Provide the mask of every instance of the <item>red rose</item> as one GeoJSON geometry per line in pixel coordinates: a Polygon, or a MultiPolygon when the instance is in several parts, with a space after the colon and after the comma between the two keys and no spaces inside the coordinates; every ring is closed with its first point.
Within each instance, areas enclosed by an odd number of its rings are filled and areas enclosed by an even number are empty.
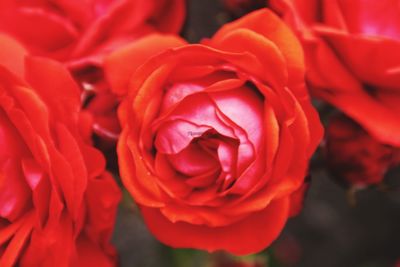
{"type": "Polygon", "coordinates": [[[302,0],[274,0],[272,5],[284,15],[285,19],[297,32],[302,42],[305,51],[308,74],[308,79],[312,85],[314,95],[330,103],[363,126],[374,138],[384,143],[400,146],[400,52],[400,0],[316,0],[312,1],[302,0]]]}
{"type": "Polygon", "coordinates": [[[381,143],[372,137],[362,128],[356,123],[342,114],[331,117],[326,133],[326,143],[324,148],[326,157],[327,166],[335,177],[341,182],[356,188],[362,188],[366,186],[381,183],[388,169],[400,163],[400,149],[387,145],[381,143]]]}
{"type": "Polygon", "coordinates": [[[113,54],[106,61],[106,71],[113,88],[121,94],[128,90],[128,95],[119,110],[122,132],[118,145],[119,167],[123,182],[138,203],[148,227],[159,240],[174,247],[189,247],[212,251],[222,249],[235,254],[247,254],[262,250],[276,238],[284,226],[290,212],[292,195],[302,187],[306,175],[308,162],[321,138],[322,130],[317,114],[311,105],[303,80],[304,72],[301,47],[292,33],[276,16],[264,8],[225,26],[210,39],[201,44],[190,45],[175,37],[154,35],[113,54]],[[147,61],[143,66],[137,68],[147,57],[165,48],[174,46],[147,61]]]}
{"type": "Polygon", "coordinates": [[[47,1],[43,0],[6,0],[0,2],[0,30],[7,32],[17,39],[35,55],[50,57],[73,65],[91,63],[98,64],[104,55],[118,47],[126,44],[148,33],[155,31],[178,33],[183,23],[185,9],[184,0],[99,0],[78,1],[60,0],[47,1]]]}
{"type": "Polygon", "coordinates": [[[94,125],[94,133],[99,139],[98,147],[109,152],[109,147],[114,147],[117,138],[120,131],[115,112],[119,99],[110,93],[102,75],[102,65],[103,57],[112,51],[155,31],[177,33],[181,29],[185,15],[185,0],[95,0],[81,1],[59,0],[50,1],[44,0],[6,0],[0,2],[0,30],[11,35],[20,41],[32,54],[51,58],[65,63],[72,71],[74,76],[82,88],[85,107],[93,117],[94,125]],[[90,100],[86,97],[90,94],[90,100]]]}
{"type": "Polygon", "coordinates": [[[26,52],[19,44],[5,36],[0,36],[1,49],[0,54],[0,234],[0,267],[13,266],[115,266],[115,252],[109,241],[113,228],[120,192],[111,175],[105,171],[105,161],[100,152],[84,142],[90,131],[90,124],[79,112],[79,90],[66,70],[59,64],[50,60],[28,57],[24,60],[26,52]]]}

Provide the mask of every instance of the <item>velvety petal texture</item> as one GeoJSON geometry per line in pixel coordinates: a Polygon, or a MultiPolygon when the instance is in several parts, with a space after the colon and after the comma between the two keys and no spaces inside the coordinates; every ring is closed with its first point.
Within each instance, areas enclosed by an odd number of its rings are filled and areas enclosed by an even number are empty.
{"type": "Polygon", "coordinates": [[[20,45],[8,37],[0,36],[1,49],[8,49],[0,54],[0,237],[0,266],[49,266],[116,266],[116,257],[114,249],[109,243],[113,227],[120,195],[119,189],[110,174],[105,171],[105,161],[100,152],[87,143],[88,137],[88,121],[81,118],[80,110],[79,89],[67,71],[59,63],[46,59],[29,57],[20,45]],[[12,57],[16,61],[7,61],[12,57]]]}
{"type": "Polygon", "coordinates": [[[118,143],[118,150],[120,173],[124,184],[139,205],[149,229],[161,241],[173,247],[188,247],[211,251],[224,250],[240,255],[257,252],[265,248],[279,235],[288,217],[301,207],[302,195],[301,190],[307,173],[308,161],[321,139],[322,129],[317,113],[311,105],[303,80],[304,70],[302,49],[295,36],[276,15],[266,9],[261,9],[223,27],[211,38],[200,44],[187,44],[178,38],[164,35],[150,36],[125,49],[113,53],[106,60],[106,74],[114,90],[127,95],[119,108],[119,116],[122,127],[122,133],[118,143]]]}
{"type": "Polygon", "coordinates": [[[400,0],[385,0],[379,1],[365,0],[272,0],[269,4],[282,15],[289,26],[294,29],[301,41],[305,52],[307,67],[307,77],[311,85],[312,93],[317,97],[328,102],[343,112],[363,127],[375,139],[382,143],[400,147],[400,113],[398,108],[400,104],[400,56],[398,52],[400,48],[400,0]]]}

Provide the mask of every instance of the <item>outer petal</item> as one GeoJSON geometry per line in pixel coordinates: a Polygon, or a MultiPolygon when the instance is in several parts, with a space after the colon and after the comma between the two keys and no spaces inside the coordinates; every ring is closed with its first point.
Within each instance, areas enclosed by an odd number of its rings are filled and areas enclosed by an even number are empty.
{"type": "Polygon", "coordinates": [[[7,32],[25,44],[30,51],[36,54],[44,55],[56,50],[61,49],[71,44],[78,35],[78,33],[73,24],[66,18],[59,15],[54,12],[49,12],[44,8],[40,8],[21,5],[13,2],[12,7],[1,7],[0,16],[0,30],[7,32]]]}
{"type": "Polygon", "coordinates": [[[322,98],[330,103],[358,122],[360,124],[373,136],[378,140],[383,143],[400,146],[400,125],[399,123],[400,119],[398,114],[378,100],[372,97],[365,92],[353,93],[345,93],[339,92],[335,93],[331,93],[321,90],[318,95],[322,98]]]}
{"type": "Polygon", "coordinates": [[[177,248],[189,247],[214,251],[223,248],[232,253],[239,255],[243,255],[257,252],[263,249],[271,243],[278,236],[287,220],[290,204],[289,198],[284,198],[273,202],[265,209],[246,218],[234,224],[224,227],[218,227],[210,228],[203,226],[197,226],[181,222],[173,223],[169,221],[156,209],[141,207],[141,210],[147,225],[152,233],[162,242],[177,248]]]}
{"type": "MultiPolygon", "coordinates": [[[[269,0],[270,4],[274,9],[280,11],[278,12],[283,12],[290,11],[291,15],[290,13],[291,23],[298,24],[301,19],[301,23],[305,22],[307,24],[313,23],[318,20],[318,15],[320,12],[320,4],[321,0],[269,0]]],[[[285,16],[287,15],[289,14],[285,14],[285,16]]]]}
{"type": "MultiPolygon", "coordinates": [[[[365,83],[382,87],[395,88],[399,88],[400,80],[400,54],[393,51],[400,51],[400,40],[393,40],[382,38],[378,38],[355,35],[350,35],[325,27],[319,27],[315,30],[334,48],[335,52],[339,54],[342,61],[358,79],[365,83]]],[[[328,72],[330,70],[327,64],[323,71],[328,72]]]]}
{"type": "Polygon", "coordinates": [[[145,37],[135,42],[128,46],[116,51],[106,58],[104,66],[107,78],[111,85],[112,90],[117,94],[121,95],[126,94],[127,88],[130,81],[131,77],[135,70],[150,58],[169,48],[176,47],[186,44],[185,41],[176,36],[170,35],[153,34],[147,37],[145,37]]]}
{"type": "Polygon", "coordinates": [[[78,113],[80,105],[80,90],[67,70],[60,64],[54,61],[48,59],[42,58],[28,57],[26,60],[26,80],[34,87],[36,91],[49,107],[50,109],[58,119],[65,123],[66,123],[77,118],[71,118],[78,113]]]}
{"type": "Polygon", "coordinates": [[[158,29],[163,32],[179,33],[182,27],[185,18],[186,12],[186,0],[155,0],[157,9],[152,13],[153,17],[152,16],[151,22],[156,24],[158,29]]]}
{"type": "Polygon", "coordinates": [[[0,34],[0,47],[1,45],[0,54],[0,64],[6,67],[10,71],[11,71],[18,76],[22,78],[24,75],[24,59],[27,53],[24,47],[15,40],[8,36],[4,34],[0,34]]]}
{"type": "Polygon", "coordinates": [[[158,186],[154,183],[155,178],[150,174],[149,174],[144,165],[143,160],[139,158],[137,154],[137,150],[131,151],[128,145],[128,139],[129,129],[127,126],[122,132],[120,138],[118,142],[118,151],[119,165],[120,171],[124,185],[135,198],[136,201],[140,203],[145,203],[149,206],[156,207],[161,207],[165,205],[159,199],[160,192],[158,186]],[[137,173],[144,174],[138,178],[143,179],[147,179],[147,181],[142,181],[142,185],[138,180],[137,173]],[[135,165],[139,163],[139,166],[135,166],[135,165]]]}
{"type": "Polygon", "coordinates": [[[288,79],[286,70],[285,59],[276,45],[262,35],[259,34],[247,29],[238,29],[217,38],[219,36],[214,37],[211,43],[214,46],[222,50],[233,52],[249,52],[256,56],[265,66],[265,74],[267,81],[275,87],[286,85],[288,79]]]}
{"type": "MultiPolygon", "coordinates": [[[[350,1],[344,0],[336,0],[340,7],[348,28],[351,33],[360,33],[371,36],[383,36],[395,39],[400,39],[400,6],[398,0],[382,0],[378,1],[372,0],[354,0],[350,1]]],[[[324,2],[330,2],[329,0],[324,2]]]]}
{"type": "Polygon", "coordinates": [[[4,252],[0,257],[0,265],[6,267],[10,267],[15,266],[15,264],[18,259],[20,253],[27,242],[28,242],[30,234],[34,225],[34,212],[28,213],[23,217],[22,221],[23,221],[18,230],[16,230],[15,234],[7,246],[4,252]]]}
{"type": "Polygon", "coordinates": [[[285,58],[288,69],[288,73],[289,81],[296,83],[304,81],[304,70],[303,51],[301,46],[295,35],[292,32],[284,23],[282,20],[268,9],[261,9],[250,14],[236,21],[225,25],[214,35],[213,39],[217,40],[234,31],[241,28],[249,29],[264,36],[275,44],[280,50],[285,58]]]}

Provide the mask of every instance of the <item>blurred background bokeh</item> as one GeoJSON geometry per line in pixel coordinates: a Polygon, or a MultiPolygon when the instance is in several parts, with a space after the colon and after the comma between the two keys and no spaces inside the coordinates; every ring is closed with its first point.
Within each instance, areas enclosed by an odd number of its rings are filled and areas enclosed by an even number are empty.
{"type": "MultiPolygon", "coordinates": [[[[210,254],[200,251],[169,248],[159,243],[149,232],[144,224],[138,211],[126,193],[119,209],[118,217],[113,241],[120,255],[120,267],[217,267],[216,262],[220,263],[220,267],[234,267],[238,266],[260,267],[264,266],[275,267],[394,267],[395,261],[400,258],[400,191],[398,190],[400,182],[400,169],[392,170],[387,176],[385,180],[392,187],[384,189],[370,188],[357,193],[355,205],[350,206],[347,191],[332,180],[324,169],[318,152],[312,164],[311,185],[304,203],[304,208],[298,217],[290,219],[279,239],[274,242],[272,246],[262,253],[241,258],[232,257],[221,253],[210,254]],[[243,261],[243,265],[233,265],[233,261],[243,261]]],[[[209,37],[222,25],[232,19],[232,15],[225,11],[221,2],[216,0],[189,0],[187,20],[183,35],[189,42],[197,42],[203,38],[209,37]]]]}

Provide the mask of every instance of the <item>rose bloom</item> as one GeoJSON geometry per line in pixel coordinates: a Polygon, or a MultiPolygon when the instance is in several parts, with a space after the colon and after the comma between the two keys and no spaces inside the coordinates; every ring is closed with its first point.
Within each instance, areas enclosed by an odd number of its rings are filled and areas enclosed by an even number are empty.
{"type": "Polygon", "coordinates": [[[42,0],[6,0],[0,2],[0,29],[10,34],[26,46],[32,54],[49,57],[70,64],[99,63],[104,55],[118,47],[126,44],[150,32],[157,31],[175,33],[179,32],[183,22],[185,11],[184,0],[97,0],[79,1],[57,0],[50,1],[42,0]]]}
{"type": "Polygon", "coordinates": [[[122,132],[118,145],[119,166],[123,182],[138,204],[150,231],[161,241],[173,247],[188,247],[212,251],[222,249],[235,254],[247,254],[262,250],[278,236],[292,211],[298,207],[298,190],[302,190],[309,160],[321,138],[322,130],[318,116],[311,104],[304,83],[304,71],[302,50],[296,38],[280,19],[267,9],[261,9],[223,27],[210,39],[201,44],[191,45],[174,36],[153,35],[112,54],[106,61],[105,70],[114,90],[121,94],[128,94],[119,110],[122,132]],[[158,54],[139,67],[140,63],[146,60],[146,55],[153,55],[158,54]]]}
{"type": "Polygon", "coordinates": [[[125,45],[153,32],[179,33],[185,17],[185,0],[89,0],[85,1],[57,0],[48,1],[44,0],[1,0],[0,5],[0,30],[9,34],[20,41],[32,54],[51,58],[62,62],[67,65],[82,88],[83,93],[82,97],[85,109],[89,111],[94,120],[94,133],[100,140],[98,146],[106,151],[113,147],[120,131],[117,118],[115,114],[119,99],[108,90],[108,86],[104,80],[102,69],[102,63],[104,56],[117,48],[125,45]]]}
{"type": "Polygon", "coordinates": [[[111,175],[105,171],[105,161],[101,153],[85,142],[90,134],[90,122],[84,114],[79,113],[79,90],[66,70],[58,63],[45,59],[28,57],[23,47],[8,37],[0,34],[0,42],[2,49],[0,53],[0,233],[0,267],[13,266],[116,266],[115,250],[109,243],[113,228],[120,192],[111,175]]]}
{"type": "Polygon", "coordinates": [[[400,0],[272,0],[272,4],[284,17],[286,21],[298,34],[304,47],[308,72],[308,78],[314,95],[330,103],[360,124],[365,129],[376,139],[383,143],[400,146],[400,52],[400,0]]]}
{"type": "Polygon", "coordinates": [[[357,188],[362,188],[371,185],[375,185],[381,183],[385,176],[388,170],[396,165],[400,164],[400,149],[398,148],[381,143],[368,134],[361,126],[342,114],[337,114],[330,119],[326,132],[324,152],[327,165],[333,175],[340,183],[357,188]]]}

